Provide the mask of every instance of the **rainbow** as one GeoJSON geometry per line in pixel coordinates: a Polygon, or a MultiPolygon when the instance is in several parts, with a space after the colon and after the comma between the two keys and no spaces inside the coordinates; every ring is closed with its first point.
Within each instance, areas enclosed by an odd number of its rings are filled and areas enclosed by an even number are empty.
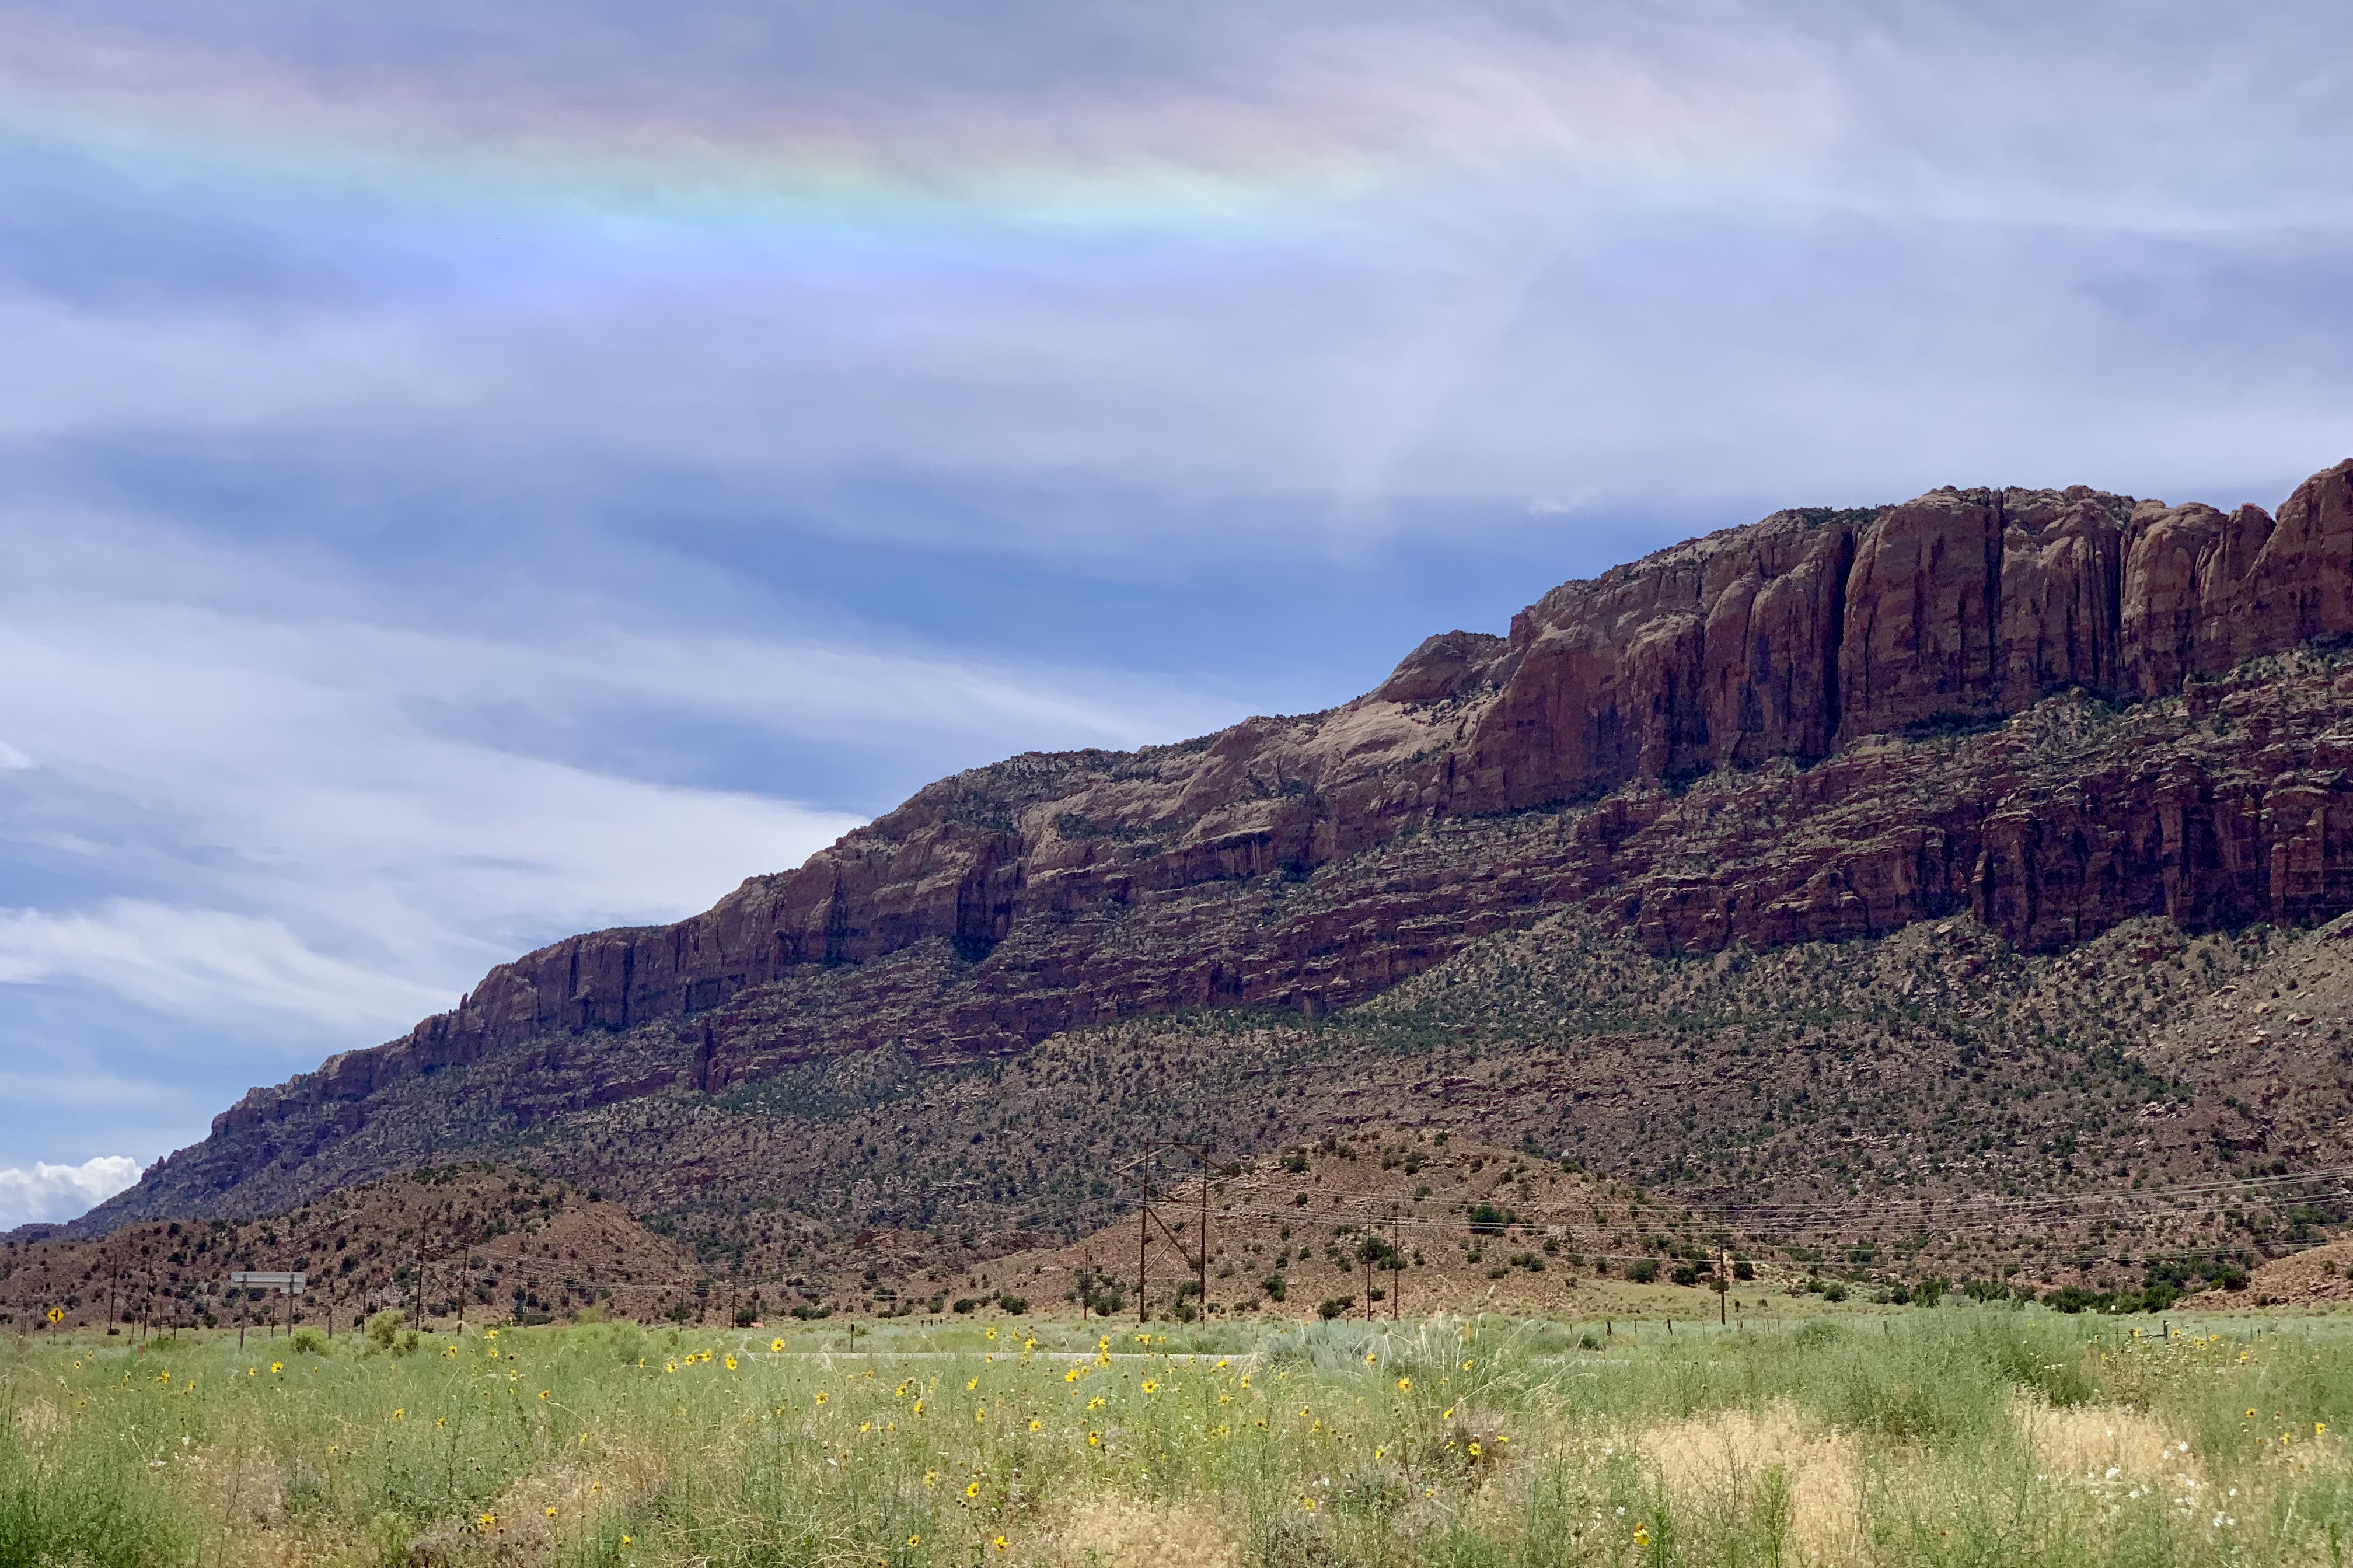
{"type": "Polygon", "coordinates": [[[914,233],[975,226],[1080,234],[1282,227],[1306,211],[1345,204],[1377,187],[1392,173],[1336,138],[1265,115],[1232,114],[1225,124],[1189,106],[1093,107],[1050,127],[997,104],[954,104],[884,132],[888,105],[816,102],[689,114],[638,107],[597,108],[541,93],[459,95],[397,79],[373,78],[332,89],[264,58],[0,20],[0,139],[97,160],[153,184],[190,187],[270,205],[288,201],[447,218],[467,213],[533,226],[686,226],[704,230],[914,233]]]}
{"type": "Polygon", "coordinates": [[[1638,69],[1595,67],[1584,55],[1529,63],[1523,49],[1444,58],[1401,47],[1359,69],[1345,59],[1215,88],[1174,83],[1120,95],[1073,86],[1036,105],[976,95],[892,98],[808,87],[752,94],[741,84],[671,93],[500,81],[491,75],[375,68],[310,73],[267,53],[0,13],[0,138],[56,149],[263,210],[303,205],[370,222],[406,213],[438,225],[471,219],[503,228],[691,228],[710,233],[983,237],[989,234],[1267,236],[1306,230],[1381,196],[1413,196],[1520,162],[1561,161],[1580,174],[1662,185],[1696,176],[1709,184],[1815,137],[1780,105],[1704,82],[1675,99],[1638,69]]]}

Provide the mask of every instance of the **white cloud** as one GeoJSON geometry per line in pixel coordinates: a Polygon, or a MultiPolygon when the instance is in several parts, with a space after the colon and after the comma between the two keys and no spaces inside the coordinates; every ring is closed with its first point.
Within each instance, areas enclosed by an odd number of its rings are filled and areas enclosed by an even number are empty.
{"type": "Polygon", "coordinates": [[[330,1026],[392,1028],[447,1004],[446,992],[321,953],[305,944],[280,921],[203,909],[176,909],[146,900],[106,900],[89,910],[60,914],[31,910],[0,910],[0,984],[75,979],[110,989],[159,1011],[199,1016],[248,1007],[284,1011],[330,1026]]]}
{"type": "Polygon", "coordinates": [[[0,1230],[32,1222],[61,1222],[75,1218],[97,1204],[135,1184],[142,1171],[138,1162],[127,1156],[96,1156],[78,1165],[37,1163],[29,1168],[0,1167],[0,1230]]]}
{"type": "Polygon", "coordinates": [[[0,774],[0,862],[39,868],[61,891],[0,910],[0,984],[80,984],[213,1026],[249,1022],[289,1056],[252,1062],[246,1082],[389,1034],[449,1004],[489,966],[570,931],[678,918],[705,907],[748,874],[788,869],[861,820],[855,814],[777,795],[643,775],[717,748],[818,747],[888,736],[916,754],[965,752],[982,761],[1029,744],[1125,744],[1173,736],[1230,716],[1175,685],[835,641],[669,626],[629,611],[497,615],[502,633],[379,616],[340,574],[206,545],[185,531],[85,512],[68,519],[0,513],[0,537],[35,563],[0,590],[0,726],[38,753],[40,767],[0,774]]]}

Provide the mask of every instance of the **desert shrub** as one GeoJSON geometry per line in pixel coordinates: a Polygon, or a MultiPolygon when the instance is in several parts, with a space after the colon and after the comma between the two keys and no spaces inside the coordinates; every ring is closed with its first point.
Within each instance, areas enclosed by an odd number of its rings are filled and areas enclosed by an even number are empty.
{"type": "Polygon", "coordinates": [[[377,1312],[368,1319],[364,1330],[363,1344],[366,1353],[389,1352],[396,1355],[405,1354],[417,1348],[420,1337],[416,1331],[406,1327],[407,1320],[405,1312],[397,1309],[387,1309],[377,1312]]]}

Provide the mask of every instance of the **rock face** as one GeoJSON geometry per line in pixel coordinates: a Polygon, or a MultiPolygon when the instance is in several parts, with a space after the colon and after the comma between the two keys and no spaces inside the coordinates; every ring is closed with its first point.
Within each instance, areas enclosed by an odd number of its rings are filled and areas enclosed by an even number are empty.
{"type": "Polygon", "coordinates": [[[1252,1003],[1314,1010],[1351,1004],[1438,962],[1466,939],[1572,903],[1610,912],[1659,952],[1874,933],[1966,908],[2024,947],[2063,946],[2138,913],[2168,914],[2191,927],[2353,909],[2353,746],[2332,733],[2353,692],[2332,674],[2213,687],[2250,659],[2353,636],[2353,459],[2307,479],[2272,517],[2070,490],[1939,490],[1883,510],[1787,511],[1556,589],[1514,618],[1508,638],[1459,631],[1429,639],[1369,696],[1313,716],[1250,720],[1208,738],[1128,753],[1030,754],[944,780],[789,872],[753,878],[706,913],[673,925],[585,933],[493,969],[454,1012],[242,1102],[216,1121],[216,1140],[298,1116],[310,1144],[356,1131],[375,1099],[404,1079],[543,1040],[538,1074],[576,1108],[685,1080],[712,1089],[810,1056],[895,1041],[924,1060],[1018,1050],[1059,1029],[1131,1013],[1252,1003]],[[2120,754],[2080,748],[2059,775],[2047,763],[2069,743],[2021,718],[2063,691],[2163,712],[2147,744],[2120,754]],[[671,1021],[689,1054],[597,1060],[596,1039],[671,1021]]]}

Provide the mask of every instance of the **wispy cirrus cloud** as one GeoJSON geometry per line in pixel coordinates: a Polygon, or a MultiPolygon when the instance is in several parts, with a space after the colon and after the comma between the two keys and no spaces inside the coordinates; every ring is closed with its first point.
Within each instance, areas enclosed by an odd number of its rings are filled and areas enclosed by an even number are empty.
{"type": "Polygon", "coordinates": [[[286,1012],[329,1026],[380,1029],[442,1005],[447,992],[319,952],[296,936],[282,920],[174,906],[149,900],[115,898],[68,914],[31,910],[0,910],[0,984],[72,979],[114,992],[150,1008],[188,1016],[261,1010],[286,1012]]]}
{"type": "MultiPolygon", "coordinates": [[[[591,607],[576,584],[554,609],[495,585],[440,617],[375,603],[365,584],[314,558],[304,565],[143,518],[0,511],[0,536],[28,569],[0,590],[0,727],[11,765],[0,773],[0,868],[15,895],[0,912],[0,985],[97,997],[186,1026],[183,1039],[148,1030],[142,1051],[155,1071],[205,1081],[211,1099],[183,1109],[194,1129],[245,1086],[391,1034],[446,1005],[491,964],[574,929],[680,917],[705,906],[748,874],[788,868],[860,822],[861,815],[745,785],[770,758],[846,745],[889,725],[901,760],[855,788],[900,793],[958,752],[976,762],[1019,744],[1129,744],[1205,725],[1224,705],[1176,684],[791,632],[777,635],[591,607]],[[224,1033],[245,1042],[235,1061],[217,1055],[224,1033]]],[[[121,1064],[47,1034],[19,1054],[12,1139],[58,1119],[48,1084],[91,1081],[121,1064]]]]}

